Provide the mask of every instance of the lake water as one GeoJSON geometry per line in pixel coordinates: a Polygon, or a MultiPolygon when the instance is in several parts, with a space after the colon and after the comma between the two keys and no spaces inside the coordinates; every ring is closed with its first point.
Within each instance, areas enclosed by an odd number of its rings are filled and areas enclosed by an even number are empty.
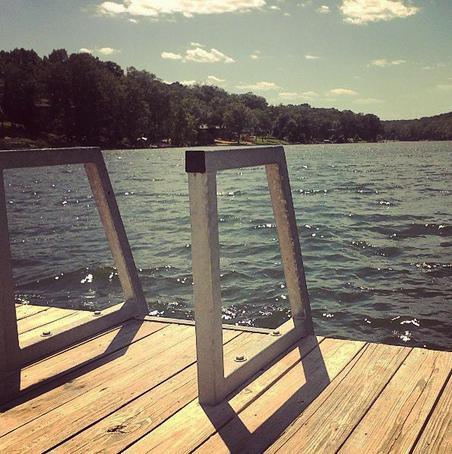
{"type": "MultiPolygon", "coordinates": [[[[452,142],[404,143],[285,146],[307,280],[317,334],[452,350],[452,142]]],[[[94,309],[121,302],[122,293],[82,166],[65,167],[11,170],[5,172],[13,260],[18,300],[35,304],[94,309]]],[[[183,318],[193,318],[189,210],[183,149],[104,152],[105,157],[151,314],[183,318]]],[[[221,172],[218,178],[218,191],[223,311],[225,322],[268,327],[277,326],[288,317],[289,310],[274,221],[263,167],[221,172]]]]}

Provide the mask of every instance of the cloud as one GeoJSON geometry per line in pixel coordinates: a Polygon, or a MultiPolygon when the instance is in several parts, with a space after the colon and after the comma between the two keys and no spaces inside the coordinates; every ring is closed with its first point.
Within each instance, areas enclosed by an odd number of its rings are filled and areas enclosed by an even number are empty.
{"type": "Polygon", "coordinates": [[[198,83],[196,80],[183,80],[179,82],[180,84],[188,86],[192,86],[198,83]]]}
{"type": "Polygon", "coordinates": [[[177,53],[163,51],[162,53],[161,51],[161,57],[162,59],[177,60],[182,60],[183,58],[184,57],[180,54],[175,54],[177,53]]]}
{"type": "Polygon", "coordinates": [[[239,85],[236,87],[242,90],[259,91],[264,91],[277,90],[281,88],[276,84],[273,82],[264,81],[260,81],[253,84],[247,84],[239,85]]]}
{"type": "Polygon", "coordinates": [[[320,95],[317,92],[313,91],[304,91],[306,92],[302,92],[301,95],[306,98],[310,98],[317,97],[320,95]]]}
{"type": "Polygon", "coordinates": [[[422,67],[423,70],[434,70],[434,69],[446,67],[446,64],[442,62],[440,62],[433,65],[429,65],[425,66],[422,67]]]}
{"type": "Polygon", "coordinates": [[[316,11],[322,14],[329,14],[331,12],[330,7],[325,5],[321,5],[316,11]]]}
{"type": "Polygon", "coordinates": [[[109,47],[101,47],[103,48],[98,48],[97,47],[96,52],[107,56],[115,54],[121,52],[117,49],[116,49],[109,47]]]}
{"type": "Polygon", "coordinates": [[[452,91],[452,84],[438,84],[436,87],[441,90],[446,91],[452,91]]]}
{"type": "Polygon", "coordinates": [[[225,79],[222,79],[217,77],[213,75],[209,75],[206,80],[206,83],[209,84],[220,84],[225,82],[225,79]]]}
{"type": "Polygon", "coordinates": [[[174,60],[178,60],[184,62],[209,63],[216,63],[220,62],[227,63],[233,63],[236,61],[215,48],[209,49],[201,47],[192,47],[200,44],[192,42],[191,44],[192,48],[187,49],[184,55],[177,53],[166,51],[161,51],[161,58],[165,59],[174,60]]]}
{"type": "Polygon", "coordinates": [[[381,59],[376,59],[371,61],[368,66],[372,66],[385,67],[389,66],[398,65],[406,63],[406,60],[401,59],[395,60],[388,60],[383,58],[381,59]]]}
{"type": "Polygon", "coordinates": [[[185,61],[188,61],[200,63],[214,63],[219,62],[230,63],[234,63],[235,60],[216,49],[213,48],[209,50],[198,47],[187,50],[185,56],[185,61]]]}
{"type": "Polygon", "coordinates": [[[169,80],[164,80],[163,82],[168,85],[170,85],[176,83],[190,87],[194,85],[219,85],[227,81],[225,80],[227,79],[220,79],[219,77],[213,76],[207,76],[206,79],[192,80],[181,80],[172,82],[169,80]]]}
{"type": "Polygon", "coordinates": [[[110,16],[114,16],[127,14],[133,16],[142,16],[158,18],[163,16],[182,15],[185,17],[192,17],[196,15],[221,14],[225,13],[248,12],[262,8],[266,5],[266,0],[176,0],[124,0],[116,2],[108,1],[103,2],[96,7],[99,14],[110,16]]]}
{"type": "Polygon", "coordinates": [[[310,100],[319,96],[317,92],[311,91],[306,91],[304,92],[280,92],[278,93],[279,97],[285,100],[299,100],[301,99],[310,100]]]}
{"type": "Polygon", "coordinates": [[[278,93],[279,97],[286,99],[295,99],[300,97],[300,94],[296,92],[282,92],[278,93]]]}
{"type": "Polygon", "coordinates": [[[276,5],[273,5],[268,8],[271,10],[273,10],[278,11],[282,9],[276,5]]]}
{"type": "Polygon", "coordinates": [[[306,54],[305,57],[305,59],[309,60],[313,60],[320,59],[320,57],[318,56],[313,55],[309,54],[306,54]]]}
{"type": "Polygon", "coordinates": [[[114,2],[107,1],[105,2],[104,2],[98,6],[98,12],[105,15],[114,15],[123,13],[127,12],[127,8],[122,4],[114,2]]]}
{"type": "Polygon", "coordinates": [[[260,58],[261,51],[257,50],[255,51],[250,54],[250,58],[254,60],[256,60],[260,58]]]}
{"type": "Polygon", "coordinates": [[[109,47],[105,47],[99,48],[96,47],[93,51],[93,49],[85,48],[81,48],[79,49],[79,53],[84,53],[91,54],[95,53],[105,55],[107,56],[112,55],[116,53],[120,53],[120,50],[109,47]]]}
{"type": "Polygon", "coordinates": [[[332,89],[329,91],[329,95],[336,96],[334,95],[341,96],[355,96],[359,94],[355,91],[350,89],[340,88],[334,88],[336,89],[332,89]]]}
{"type": "Polygon", "coordinates": [[[173,81],[164,80],[163,82],[169,85],[173,84],[174,83],[179,83],[186,86],[201,85],[219,85],[225,82],[227,80],[219,78],[213,75],[209,75],[205,80],[202,79],[198,80],[189,80],[173,81]]]}
{"type": "Polygon", "coordinates": [[[382,99],[369,97],[370,98],[359,98],[354,100],[354,103],[363,105],[367,105],[380,104],[384,102],[382,99]]]}
{"type": "Polygon", "coordinates": [[[343,0],[340,9],[344,17],[344,21],[352,24],[359,25],[380,21],[387,21],[398,18],[405,18],[413,15],[417,13],[419,9],[418,7],[407,4],[406,0],[343,0]]]}
{"type": "Polygon", "coordinates": [[[136,24],[138,23],[138,20],[131,18],[127,19],[129,20],[129,22],[136,24]]]}

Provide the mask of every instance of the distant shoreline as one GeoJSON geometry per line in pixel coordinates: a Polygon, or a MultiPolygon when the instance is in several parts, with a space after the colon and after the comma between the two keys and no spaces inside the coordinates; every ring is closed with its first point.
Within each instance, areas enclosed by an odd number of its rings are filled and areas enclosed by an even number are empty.
{"type": "Polygon", "coordinates": [[[106,147],[96,144],[85,144],[83,145],[71,143],[57,143],[59,144],[50,143],[42,139],[4,138],[0,140],[0,150],[51,148],[59,148],[85,146],[98,146],[104,150],[132,150],[178,148],[209,147],[220,146],[238,147],[257,146],[290,145],[347,145],[367,143],[382,143],[405,142],[446,142],[451,140],[449,139],[439,140],[435,139],[409,140],[386,139],[377,141],[364,141],[364,140],[353,142],[335,142],[329,141],[305,143],[295,142],[279,141],[276,139],[266,142],[256,142],[242,141],[238,143],[234,141],[219,140],[214,143],[210,144],[178,145],[164,144],[154,144],[147,146],[121,147],[106,147]]]}

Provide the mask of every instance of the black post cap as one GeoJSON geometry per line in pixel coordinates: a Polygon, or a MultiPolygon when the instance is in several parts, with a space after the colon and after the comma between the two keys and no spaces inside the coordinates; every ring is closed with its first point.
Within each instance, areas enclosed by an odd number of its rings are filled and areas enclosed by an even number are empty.
{"type": "Polygon", "coordinates": [[[187,173],[206,173],[205,152],[198,150],[200,151],[187,150],[185,158],[185,169],[187,173]]]}

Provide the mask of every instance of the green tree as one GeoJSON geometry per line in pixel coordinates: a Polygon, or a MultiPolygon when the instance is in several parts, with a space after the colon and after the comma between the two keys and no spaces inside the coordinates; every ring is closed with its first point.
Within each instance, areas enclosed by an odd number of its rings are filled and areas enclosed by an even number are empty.
{"type": "Polygon", "coordinates": [[[255,119],[251,109],[240,103],[234,103],[229,106],[225,112],[224,117],[224,123],[227,129],[228,129],[235,135],[237,143],[240,144],[240,137],[244,130],[253,126],[255,119]]]}

